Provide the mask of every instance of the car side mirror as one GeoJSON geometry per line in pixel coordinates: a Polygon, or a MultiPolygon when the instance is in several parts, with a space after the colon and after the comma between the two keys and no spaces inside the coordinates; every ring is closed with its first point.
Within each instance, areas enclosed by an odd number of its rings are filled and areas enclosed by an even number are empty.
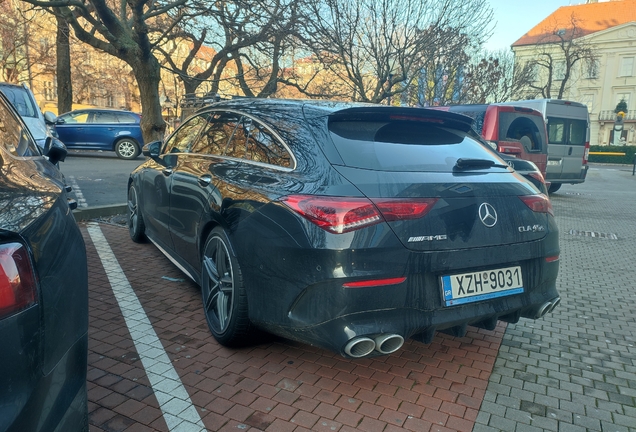
{"type": "Polygon", "coordinates": [[[63,142],[58,139],[50,136],[46,138],[44,149],[44,153],[49,159],[52,164],[56,164],[61,161],[64,161],[68,153],[67,149],[63,142]]]}
{"type": "Polygon", "coordinates": [[[162,141],[154,141],[144,145],[142,149],[142,152],[144,156],[149,157],[153,159],[158,159],[161,153],[161,149],[163,144],[162,141]]]}
{"type": "Polygon", "coordinates": [[[56,123],[57,119],[57,116],[53,113],[49,111],[46,111],[44,114],[44,118],[46,123],[51,125],[56,123]]]}

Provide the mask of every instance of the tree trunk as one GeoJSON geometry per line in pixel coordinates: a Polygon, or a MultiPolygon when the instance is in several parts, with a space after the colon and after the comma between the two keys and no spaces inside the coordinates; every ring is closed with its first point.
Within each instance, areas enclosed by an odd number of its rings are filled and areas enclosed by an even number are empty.
{"type": "Polygon", "coordinates": [[[141,128],[145,144],[146,143],[163,139],[166,127],[166,124],[162,116],[162,109],[159,94],[159,84],[161,79],[160,72],[160,64],[154,56],[147,56],[144,60],[141,55],[127,62],[132,68],[139,88],[142,110],[141,128]]]}
{"type": "Polygon", "coordinates": [[[58,102],[58,113],[60,114],[68,112],[72,110],[72,92],[71,69],[70,53],[69,34],[69,25],[63,17],[56,15],[57,25],[56,45],[57,63],[56,67],[58,102]]]}

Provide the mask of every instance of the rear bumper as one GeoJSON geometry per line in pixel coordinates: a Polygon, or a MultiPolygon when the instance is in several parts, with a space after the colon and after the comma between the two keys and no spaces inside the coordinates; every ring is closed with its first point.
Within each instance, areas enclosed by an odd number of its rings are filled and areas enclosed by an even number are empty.
{"type": "MultiPolygon", "coordinates": [[[[559,265],[559,261],[547,262],[545,257],[559,254],[558,246],[548,251],[544,240],[507,248],[486,248],[482,251],[410,254],[405,271],[406,281],[396,285],[365,288],[343,288],[343,279],[334,278],[306,286],[289,305],[286,313],[278,315],[257,314],[253,318],[255,324],[272,333],[335,351],[347,357],[346,345],[353,339],[363,337],[374,338],[380,335],[399,335],[402,339],[415,338],[428,344],[436,331],[445,331],[462,336],[468,325],[494,329],[498,319],[514,323],[521,317],[537,319],[543,310],[559,297],[556,287],[559,265]],[[518,265],[522,268],[524,293],[448,307],[444,305],[440,276],[457,272],[458,263],[463,263],[461,271],[477,271],[503,267],[507,265],[518,265]],[[522,258],[525,253],[527,259],[504,263],[503,253],[522,258]],[[540,258],[529,258],[535,255],[541,250],[540,258]],[[500,256],[493,256],[496,250],[500,256]]],[[[261,284],[261,290],[280,293],[275,297],[280,300],[286,290],[261,284]]],[[[383,277],[397,276],[385,268],[383,277]]],[[[367,355],[380,355],[377,351],[367,355]]]]}
{"type": "Polygon", "coordinates": [[[553,177],[546,178],[546,182],[558,184],[579,184],[584,182],[586,178],[589,169],[589,165],[581,165],[581,170],[578,177],[570,178],[553,177]]]}
{"type": "MultiPolygon", "coordinates": [[[[550,308],[550,303],[559,298],[555,285],[558,263],[552,263],[547,279],[544,284],[534,287],[521,294],[486,301],[451,307],[438,307],[430,310],[405,307],[395,308],[381,308],[343,315],[315,325],[307,326],[284,326],[260,323],[265,330],[292,339],[335,351],[346,357],[352,357],[346,348],[350,342],[360,338],[368,338],[374,340],[379,336],[388,335],[398,335],[404,339],[412,338],[425,343],[430,343],[436,331],[442,331],[457,336],[464,336],[467,326],[475,326],[493,330],[499,320],[516,323],[520,317],[535,319],[542,313],[542,308],[550,308]]],[[[376,350],[364,356],[366,357],[384,354],[376,350]]]]}

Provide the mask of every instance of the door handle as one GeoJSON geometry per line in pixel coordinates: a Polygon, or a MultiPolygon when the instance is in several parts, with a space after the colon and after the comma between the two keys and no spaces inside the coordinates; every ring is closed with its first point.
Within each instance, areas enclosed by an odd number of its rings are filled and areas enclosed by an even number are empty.
{"type": "Polygon", "coordinates": [[[162,169],[162,173],[166,176],[170,176],[173,172],[173,169],[169,167],[162,169]]]}
{"type": "Polygon", "coordinates": [[[211,176],[206,174],[207,175],[205,175],[198,177],[197,181],[200,186],[203,187],[207,187],[211,182],[211,176]]]}
{"type": "Polygon", "coordinates": [[[571,146],[569,149],[568,155],[572,155],[573,148],[571,146]]]}

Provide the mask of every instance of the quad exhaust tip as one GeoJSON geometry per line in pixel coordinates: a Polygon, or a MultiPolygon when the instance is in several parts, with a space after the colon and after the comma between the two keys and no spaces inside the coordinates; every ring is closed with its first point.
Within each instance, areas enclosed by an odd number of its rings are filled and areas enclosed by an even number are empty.
{"type": "Polygon", "coordinates": [[[346,354],[354,358],[358,358],[367,356],[374,351],[376,345],[373,339],[366,337],[360,337],[350,340],[346,345],[344,350],[346,354]]]}
{"type": "Polygon", "coordinates": [[[374,350],[382,354],[390,354],[400,349],[404,342],[404,338],[397,334],[382,334],[377,336],[373,339],[365,336],[351,339],[345,346],[344,351],[347,355],[353,358],[360,358],[370,355],[374,350]]]}
{"type": "Polygon", "coordinates": [[[551,312],[559,305],[561,301],[561,297],[558,297],[542,305],[537,312],[536,317],[536,318],[540,318],[551,312]]]}
{"type": "Polygon", "coordinates": [[[384,334],[376,337],[375,340],[375,349],[379,352],[383,354],[389,354],[394,352],[400,349],[404,342],[404,338],[397,334],[384,334]]]}

